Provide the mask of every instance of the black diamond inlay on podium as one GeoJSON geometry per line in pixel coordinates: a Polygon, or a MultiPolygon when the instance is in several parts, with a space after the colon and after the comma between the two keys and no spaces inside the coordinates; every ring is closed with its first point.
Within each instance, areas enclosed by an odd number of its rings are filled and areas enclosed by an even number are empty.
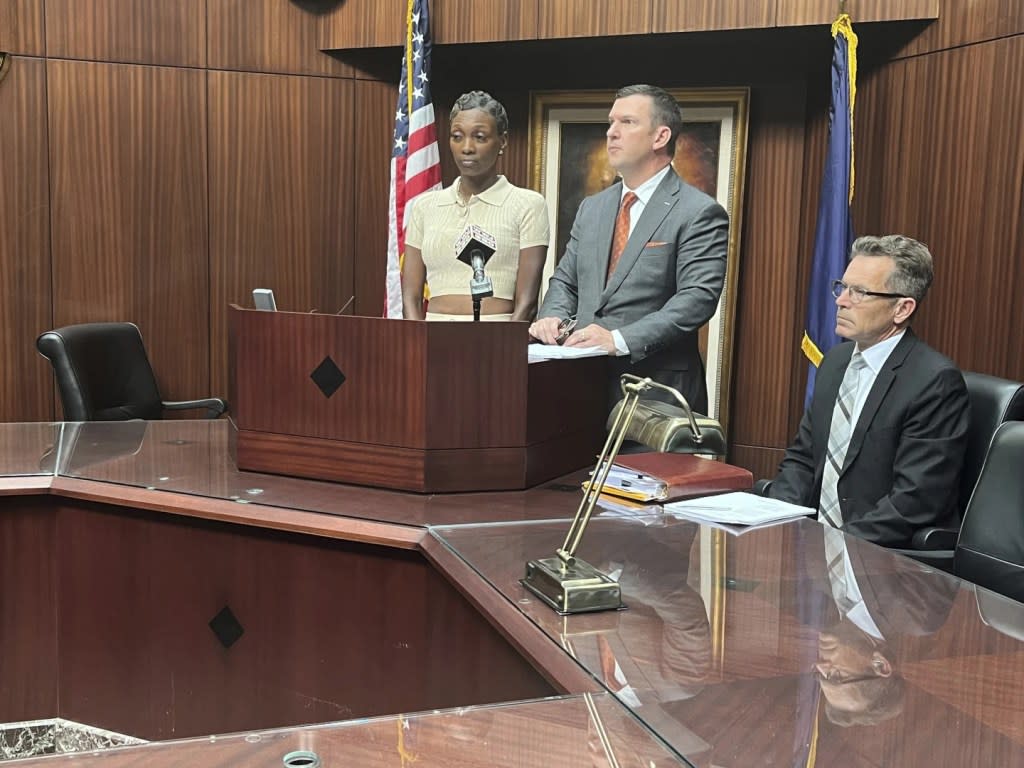
{"type": "Polygon", "coordinates": [[[224,647],[228,648],[232,645],[243,635],[244,629],[229,607],[225,606],[209,623],[210,628],[224,647]]]}
{"type": "Polygon", "coordinates": [[[333,361],[328,355],[309,376],[324,395],[325,397],[330,398],[345,381],[346,378],[344,374],[333,361]]]}

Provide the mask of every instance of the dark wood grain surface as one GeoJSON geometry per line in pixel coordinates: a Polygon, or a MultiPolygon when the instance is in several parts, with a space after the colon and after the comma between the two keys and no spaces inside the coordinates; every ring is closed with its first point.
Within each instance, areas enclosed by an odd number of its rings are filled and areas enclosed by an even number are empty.
{"type": "MultiPolygon", "coordinates": [[[[0,419],[7,421],[51,419],[54,412],[54,387],[49,365],[35,351],[34,340],[42,332],[49,329],[52,315],[49,190],[47,180],[47,134],[39,128],[46,123],[46,79],[45,62],[13,55],[0,89],[0,172],[0,177],[8,181],[0,185],[0,293],[5,298],[0,305],[0,354],[5,363],[0,369],[0,419]]],[[[0,30],[4,29],[4,6],[0,3],[0,30]]],[[[13,13],[8,3],[7,14],[13,13]]],[[[5,45],[0,38],[0,51],[5,45]]]]}
{"type": "Polygon", "coordinates": [[[481,42],[515,40],[530,40],[538,37],[538,21],[542,8],[547,4],[540,0],[509,0],[500,4],[483,3],[478,0],[449,0],[432,5],[434,38],[439,43],[481,42]]]}
{"type": "Polygon", "coordinates": [[[354,146],[340,139],[349,130],[353,106],[351,81],[334,78],[213,72],[209,74],[210,196],[211,201],[209,275],[212,392],[225,393],[227,386],[227,313],[229,302],[251,307],[251,289],[261,287],[273,289],[279,309],[334,314],[351,298],[353,268],[351,195],[354,146]]]}
{"type": "Polygon", "coordinates": [[[53,551],[57,551],[61,716],[149,739],[162,739],[538,697],[553,690],[451,586],[414,553],[339,541],[66,501],[58,509],[53,551]],[[225,648],[207,624],[227,605],[244,632],[235,643],[225,648]]]}
{"type": "Polygon", "coordinates": [[[208,67],[217,69],[289,73],[309,75],[350,76],[352,68],[319,50],[319,31],[325,14],[299,3],[270,0],[207,0],[206,6],[209,43],[208,67]]]}
{"type": "Polygon", "coordinates": [[[1009,765],[1024,759],[1024,736],[1021,732],[1024,606],[989,594],[867,543],[847,537],[844,545],[865,606],[882,637],[865,645],[864,631],[837,610],[828,576],[822,526],[809,520],[732,536],[684,521],[598,519],[589,528],[580,555],[599,568],[616,569],[628,611],[559,617],[521,587],[522,561],[548,554],[561,539],[559,527],[537,522],[498,527],[451,527],[432,532],[587,669],[663,739],[696,765],[754,766],[804,764],[810,749],[834,766],[963,764],[984,760],[1009,765]],[[870,646],[886,662],[887,687],[859,689],[852,674],[854,648],[870,646]],[[832,658],[851,682],[824,684],[819,677],[832,658]],[[989,619],[997,606],[1003,617],[998,630],[989,619]]]}
{"type": "Polygon", "coordinates": [[[177,400],[208,396],[209,293],[207,268],[206,79],[204,72],[191,69],[48,60],[49,149],[53,280],[53,326],[96,321],[133,321],[140,327],[164,399],[177,400]]]}
{"type": "MultiPolygon", "coordinates": [[[[315,752],[323,765],[356,765],[368,768],[389,768],[414,764],[422,768],[540,768],[554,764],[568,768],[591,768],[615,759],[626,765],[640,765],[650,768],[672,768],[685,765],[604,694],[592,698],[576,697],[513,704],[490,708],[471,708],[384,718],[356,723],[258,732],[144,747],[94,755],[60,757],[70,768],[150,766],[165,768],[201,765],[217,768],[240,765],[279,768],[285,755],[298,750],[315,752]]],[[[25,765],[47,765],[51,761],[27,761],[25,765]]]]}
{"type": "Polygon", "coordinates": [[[39,56],[45,54],[45,46],[43,12],[43,4],[35,0],[0,0],[0,50],[16,54],[39,56]]]}
{"type": "Polygon", "coordinates": [[[699,2],[679,3],[672,0],[653,0],[652,19],[652,32],[686,32],[693,31],[767,27],[774,26],[777,4],[768,0],[758,0],[742,3],[723,3],[712,0],[703,0],[699,2]]]}
{"type": "Polygon", "coordinates": [[[938,0],[939,12],[938,20],[928,25],[900,51],[901,55],[910,56],[954,48],[963,45],[1017,35],[1024,33],[1024,5],[1014,0],[976,0],[967,3],[956,0],[938,0]]]}
{"type": "Polygon", "coordinates": [[[651,0],[565,0],[557,3],[541,2],[536,37],[541,38],[591,37],[615,35],[640,34],[651,32],[651,0]]]}
{"type": "Polygon", "coordinates": [[[206,65],[206,3],[202,0],[170,0],[152,3],[140,3],[133,0],[90,0],[86,3],[76,0],[49,0],[37,4],[45,7],[46,53],[49,57],[192,67],[201,67],[206,65]]]}
{"type": "MultiPolygon", "coordinates": [[[[360,80],[353,83],[354,103],[359,105],[350,118],[354,146],[359,147],[354,159],[354,178],[359,180],[358,194],[352,195],[353,213],[353,282],[354,304],[347,311],[351,314],[373,317],[383,316],[385,304],[385,280],[386,260],[362,255],[372,253],[383,254],[388,238],[388,207],[380,203],[389,197],[389,175],[380,172],[380,168],[390,164],[393,137],[386,116],[396,107],[397,99],[397,76],[394,83],[360,80]]],[[[447,146],[442,136],[441,147],[447,146]]]]}
{"type": "MultiPolygon", "coordinates": [[[[883,0],[849,0],[844,7],[855,23],[909,19],[935,19],[939,14],[940,0],[902,0],[894,3],[883,0]]],[[[788,0],[777,5],[775,26],[793,26],[809,24],[831,24],[837,16],[837,5],[829,0],[788,0]]]]}
{"type": "Polygon", "coordinates": [[[52,717],[59,705],[56,630],[58,618],[57,601],[56,558],[52,545],[56,531],[55,511],[47,498],[0,498],[0,584],[0,723],[52,717]]]}

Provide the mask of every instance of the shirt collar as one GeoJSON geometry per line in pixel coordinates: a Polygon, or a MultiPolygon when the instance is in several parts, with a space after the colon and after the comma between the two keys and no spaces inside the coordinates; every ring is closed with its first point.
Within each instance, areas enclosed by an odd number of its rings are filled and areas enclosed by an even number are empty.
{"type": "MultiPolygon", "coordinates": [[[[512,185],[504,176],[499,174],[496,182],[480,194],[472,196],[476,199],[493,206],[498,207],[502,206],[510,193],[512,185]]],[[[454,183],[446,189],[447,194],[439,201],[439,205],[462,205],[459,193],[461,178],[457,178],[454,183]]]]}
{"type": "Polygon", "coordinates": [[[862,356],[865,362],[875,375],[879,372],[905,333],[905,329],[894,335],[863,350],[858,349],[862,356]]]}
{"type": "Polygon", "coordinates": [[[671,163],[634,189],[630,189],[623,183],[620,197],[624,197],[626,193],[631,191],[638,197],[641,204],[646,206],[654,192],[671,169],[671,163]]]}

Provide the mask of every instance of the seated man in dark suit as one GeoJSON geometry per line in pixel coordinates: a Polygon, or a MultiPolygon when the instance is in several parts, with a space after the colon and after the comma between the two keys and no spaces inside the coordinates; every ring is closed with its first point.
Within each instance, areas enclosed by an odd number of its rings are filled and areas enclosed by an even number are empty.
{"type": "Polygon", "coordinates": [[[799,431],[765,495],[818,509],[818,520],[886,547],[908,547],[917,529],[956,522],[957,491],[968,429],[968,399],[964,380],[957,366],[916,337],[908,324],[933,279],[932,257],[926,246],[908,237],[861,237],[853,243],[851,260],[842,279],[834,282],[837,310],[836,333],[854,343],[837,345],[826,354],[818,369],[812,400],[801,421],[799,431]]]}

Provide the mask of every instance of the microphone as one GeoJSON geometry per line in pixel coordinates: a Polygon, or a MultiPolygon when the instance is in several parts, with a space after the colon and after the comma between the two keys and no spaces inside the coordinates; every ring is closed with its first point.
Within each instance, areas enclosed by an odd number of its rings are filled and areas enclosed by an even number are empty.
{"type": "Polygon", "coordinates": [[[475,302],[493,295],[493,288],[491,280],[485,275],[485,265],[496,250],[496,239],[477,225],[471,225],[466,227],[457,240],[454,249],[457,259],[471,267],[474,273],[470,282],[470,295],[475,302]]]}

